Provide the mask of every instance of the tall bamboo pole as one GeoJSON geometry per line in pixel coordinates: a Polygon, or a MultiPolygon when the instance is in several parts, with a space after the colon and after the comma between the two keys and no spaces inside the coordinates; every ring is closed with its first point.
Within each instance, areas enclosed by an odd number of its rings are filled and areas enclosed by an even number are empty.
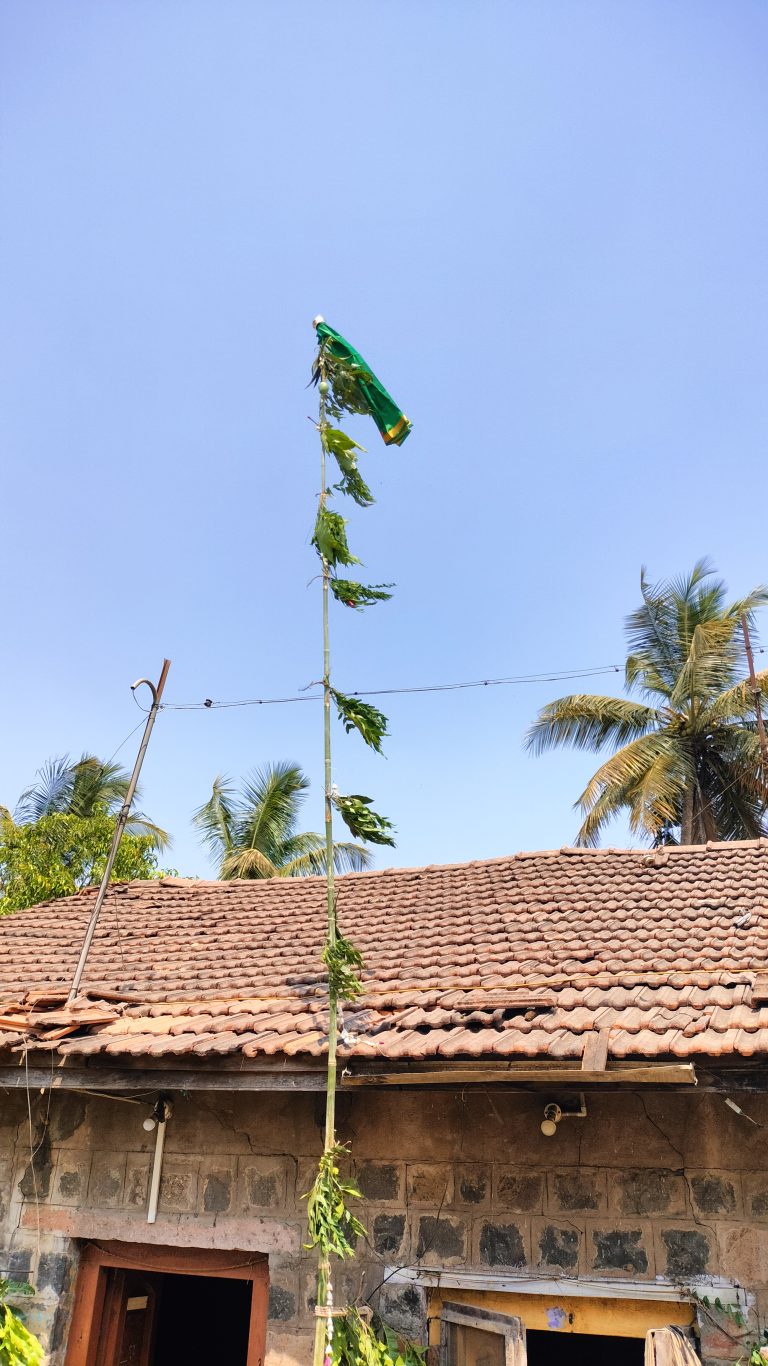
{"type": "MultiPolygon", "coordinates": [[[[335,887],[334,878],[332,781],[330,632],[329,623],[330,566],[325,556],[321,556],[322,568],[323,682],[324,744],[324,813],[326,856],[326,942],[332,949],[336,942],[335,887]]],[[[324,1151],[330,1150],[335,1144],[335,1107],[337,1072],[337,1001],[329,977],[327,1082],[324,1151]]],[[[321,485],[318,508],[323,509],[327,498],[325,428],[327,424],[326,399],[328,390],[324,354],[320,349],[319,422],[321,445],[321,485]]],[[[329,1297],[330,1277],[330,1260],[320,1250],[318,1258],[317,1307],[330,1313],[333,1297],[329,1297]]],[[[329,1332],[328,1317],[317,1317],[312,1366],[323,1366],[326,1342],[329,1332]]]]}

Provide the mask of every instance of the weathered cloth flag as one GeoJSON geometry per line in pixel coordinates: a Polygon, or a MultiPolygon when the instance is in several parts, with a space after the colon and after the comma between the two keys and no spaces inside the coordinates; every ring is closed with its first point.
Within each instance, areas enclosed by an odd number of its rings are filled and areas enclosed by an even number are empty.
{"type": "Polygon", "coordinates": [[[356,384],[385,443],[400,445],[410,433],[412,424],[399,408],[360,354],[337,332],[321,319],[314,321],[319,341],[324,342],[330,355],[344,362],[353,372],[356,384]]]}

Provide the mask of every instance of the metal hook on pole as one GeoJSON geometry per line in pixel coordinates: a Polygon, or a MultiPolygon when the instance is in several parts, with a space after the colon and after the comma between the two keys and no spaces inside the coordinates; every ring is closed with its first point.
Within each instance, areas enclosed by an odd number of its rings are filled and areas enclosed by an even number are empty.
{"type": "Polygon", "coordinates": [[[122,836],[127,822],[152,729],[158,712],[170,664],[169,660],[165,658],[157,685],[145,678],[140,679],[130,686],[132,691],[143,684],[147,685],[152,693],[152,702],[139,749],[124,800],[118,815],[110,849],[100,886],[88,924],[80,955],[67,1000],[67,1005],[77,996],[85,966],[122,836]]]}

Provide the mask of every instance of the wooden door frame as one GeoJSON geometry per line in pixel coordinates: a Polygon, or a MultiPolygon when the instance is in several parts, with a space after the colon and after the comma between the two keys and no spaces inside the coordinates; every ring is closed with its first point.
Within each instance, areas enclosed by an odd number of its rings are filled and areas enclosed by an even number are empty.
{"type": "Polygon", "coordinates": [[[263,1254],[193,1248],[178,1248],[113,1241],[98,1244],[89,1243],[82,1249],[78,1271],[73,1311],[68,1336],[65,1366],[94,1366],[98,1344],[97,1338],[107,1286],[107,1271],[112,1268],[248,1280],[252,1288],[251,1308],[246,1366],[263,1366],[265,1352],[268,1296],[268,1257],[263,1254]]]}

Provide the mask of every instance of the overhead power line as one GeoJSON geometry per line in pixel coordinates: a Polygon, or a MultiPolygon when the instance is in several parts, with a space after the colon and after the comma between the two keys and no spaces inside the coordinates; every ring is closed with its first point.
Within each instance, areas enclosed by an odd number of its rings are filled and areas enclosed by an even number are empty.
{"type": "MultiPolygon", "coordinates": [[[[624,672],[620,666],[612,664],[582,669],[555,671],[424,685],[412,685],[351,691],[349,695],[357,697],[399,695],[440,692],[535,683],[565,681],[624,672]]],[[[299,694],[291,696],[252,698],[223,701],[207,698],[202,701],[162,703],[164,710],[210,710],[257,706],[299,703],[322,700],[321,692],[313,693],[308,689],[321,687],[319,683],[313,682],[299,694]]]]}

